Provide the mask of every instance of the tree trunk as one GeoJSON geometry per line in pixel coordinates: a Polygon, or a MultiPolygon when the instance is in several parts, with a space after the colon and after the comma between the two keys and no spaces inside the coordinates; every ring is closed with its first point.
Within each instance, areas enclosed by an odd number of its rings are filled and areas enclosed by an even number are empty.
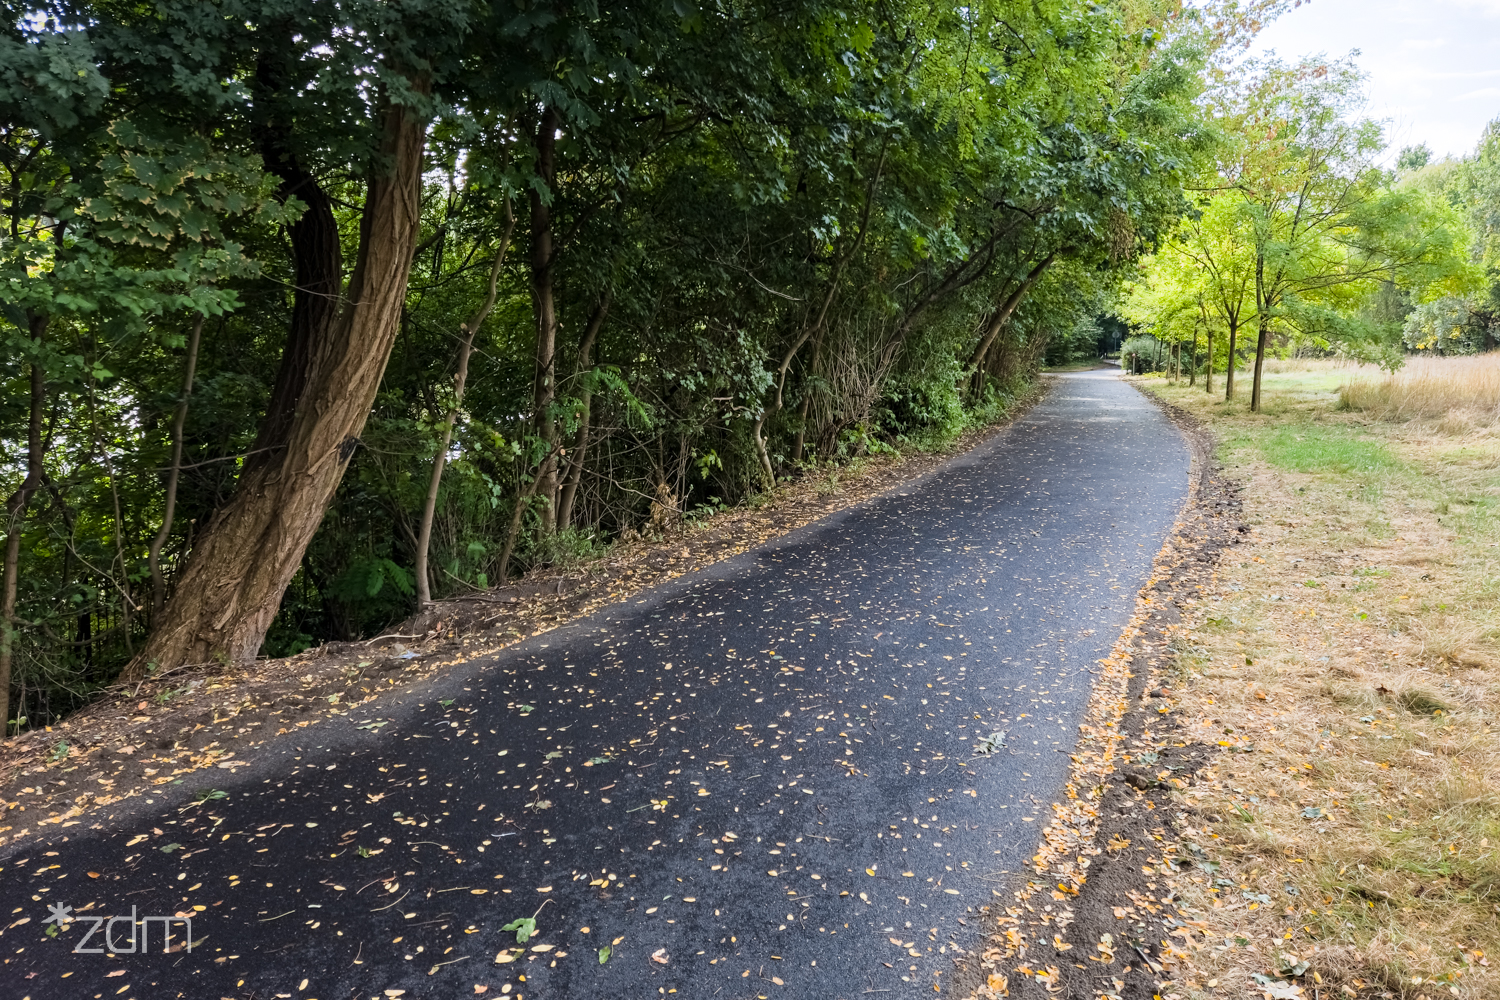
{"type": "Polygon", "coordinates": [[[462,327],[463,338],[459,350],[454,386],[454,401],[446,416],[440,446],[435,457],[424,505],[415,551],[416,596],[418,607],[422,608],[432,602],[428,565],[430,541],[437,497],[456,420],[462,404],[473,343],[478,330],[494,307],[497,295],[497,285],[504,258],[514,231],[515,220],[508,197],[506,203],[506,226],[488,276],[487,296],[480,308],[462,327]]]}
{"type": "MultiPolygon", "coordinates": [[[[0,741],[7,735],[10,715],[10,692],[15,634],[15,613],[18,596],[18,579],[19,553],[25,509],[31,497],[43,482],[43,446],[42,427],[46,388],[41,358],[34,358],[30,370],[30,405],[27,432],[27,475],[6,503],[6,523],[7,535],[3,568],[3,594],[0,598],[0,741]]],[[[34,313],[29,316],[29,333],[39,349],[47,324],[47,317],[34,313]]]]}
{"type": "Polygon", "coordinates": [[[1256,354],[1253,373],[1252,394],[1250,408],[1252,412],[1259,412],[1261,403],[1262,375],[1264,359],[1270,338],[1269,323],[1269,317],[1262,313],[1258,323],[1258,333],[1256,347],[1256,354]]]}
{"type": "Polygon", "coordinates": [[[1214,336],[1211,326],[1207,333],[1205,372],[1205,393],[1209,395],[1212,391],[1211,382],[1214,341],[1214,336]]]}
{"type": "Polygon", "coordinates": [[[160,553],[170,535],[174,520],[176,495],[180,474],[185,422],[195,374],[196,362],[202,331],[206,316],[201,314],[194,323],[188,341],[182,393],[172,425],[172,452],[165,493],[162,526],[148,548],[148,562],[152,584],[152,613],[153,619],[160,613],[165,602],[165,582],[160,566],[160,553]]]}
{"type": "Polygon", "coordinates": [[[551,203],[556,194],[555,173],[555,144],[559,118],[553,107],[543,109],[535,134],[536,170],[540,184],[530,188],[531,234],[530,263],[536,334],[534,360],[533,410],[535,431],[546,449],[546,455],[537,471],[536,493],[543,495],[542,531],[550,536],[556,529],[557,467],[554,445],[556,434],[555,420],[550,412],[555,396],[555,356],[557,325],[553,283],[554,256],[551,203]],[[546,197],[539,189],[545,185],[546,197]]]}
{"type": "Polygon", "coordinates": [[[1196,363],[1198,339],[1198,326],[1195,324],[1189,364],[1189,387],[1195,386],[1196,382],[1196,363]]]}
{"type": "MultiPolygon", "coordinates": [[[[586,386],[582,392],[578,426],[558,506],[557,523],[558,530],[566,530],[571,527],[573,507],[580,482],[589,439],[591,416],[591,392],[586,386]]],[[[590,319],[579,346],[577,370],[580,374],[588,371],[592,364],[591,355],[602,325],[607,316],[611,299],[610,293],[606,290],[590,319]]]]}
{"type": "Polygon", "coordinates": [[[1237,317],[1231,317],[1229,325],[1229,337],[1225,371],[1226,377],[1226,384],[1225,397],[1226,401],[1232,401],[1234,394],[1234,382],[1238,323],[1237,317]]]}
{"type": "MultiPolygon", "coordinates": [[[[794,437],[791,457],[794,464],[801,462],[805,445],[806,431],[806,422],[810,413],[811,399],[811,394],[804,385],[804,396],[798,411],[798,426],[794,437]]],[[[814,355],[814,364],[816,360],[816,349],[814,355]]]]}
{"type": "Polygon", "coordinates": [[[1055,259],[1056,253],[1054,252],[1035,265],[1013,292],[991,315],[985,330],[968,361],[967,367],[977,371],[997,336],[1019,306],[1025,295],[1055,259]]]}
{"type": "Polygon", "coordinates": [[[1265,347],[1268,336],[1270,310],[1265,300],[1266,292],[1264,278],[1264,257],[1258,256],[1256,261],[1255,280],[1257,331],[1256,354],[1253,372],[1251,412],[1259,412],[1262,367],[1265,347]]]}
{"type": "MultiPolygon", "coordinates": [[[[509,563],[529,501],[538,493],[540,478],[535,479],[523,489],[517,500],[497,567],[497,582],[503,584],[508,580],[509,563]]],[[[555,459],[558,448],[554,448],[546,457],[547,460],[555,459]]]]}
{"type": "MultiPolygon", "coordinates": [[[[311,347],[301,393],[285,436],[285,446],[242,475],[234,497],[203,530],[143,651],[127,665],[121,679],[138,681],[151,669],[210,661],[241,663],[254,660],[281,600],[357,446],[386,365],[399,323],[420,216],[419,191],[425,123],[414,109],[385,102],[380,118],[381,141],[374,157],[361,220],[358,256],[338,317],[311,347]]],[[[428,83],[418,78],[411,85],[424,92],[428,83]]]]}
{"type": "MultiPolygon", "coordinates": [[[[276,465],[285,446],[311,368],[314,351],[329,338],[329,329],[339,316],[343,278],[341,238],[331,199],[284,144],[291,125],[271,114],[261,126],[259,143],[266,168],[282,180],[276,196],[283,202],[294,196],[308,207],[289,230],[294,268],[293,303],[290,325],[268,407],[241,473],[242,478],[276,465]]],[[[275,106],[275,95],[285,89],[279,59],[284,57],[278,46],[268,45],[257,65],[255,86],[269,108],[275,106]]],[[[290,50],[290,26],[280,25],[287,46],[290,50]]]]}

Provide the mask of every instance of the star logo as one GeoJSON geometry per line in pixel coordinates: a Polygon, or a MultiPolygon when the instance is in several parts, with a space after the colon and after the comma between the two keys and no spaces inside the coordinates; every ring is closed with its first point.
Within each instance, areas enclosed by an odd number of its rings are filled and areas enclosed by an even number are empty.
{"type": "Polygon", "coordinates": [[[50,915],[42,923],[62,925],[74,919],[72,915],[72,907],[62,904],[48,904],[50,915]]]}

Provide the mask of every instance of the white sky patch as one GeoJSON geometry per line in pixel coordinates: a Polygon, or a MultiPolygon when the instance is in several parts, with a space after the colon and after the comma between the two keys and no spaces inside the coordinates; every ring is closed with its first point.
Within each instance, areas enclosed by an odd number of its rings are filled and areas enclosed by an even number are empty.
{"type": "Polygon", "coordinates": [[[1271,49],[1287,61],[1322,52],[1336,58],[1358,49],[1357,63],[1367,75],[1368,115],[1387,120],[1391,159],[1401,146],[1426,142],[1437,156],[1471,154],[1486,123],[1500,115],[1500,0],[1314,0],[1266,27],[1251,51],[1260,55],[1271,49]]]}

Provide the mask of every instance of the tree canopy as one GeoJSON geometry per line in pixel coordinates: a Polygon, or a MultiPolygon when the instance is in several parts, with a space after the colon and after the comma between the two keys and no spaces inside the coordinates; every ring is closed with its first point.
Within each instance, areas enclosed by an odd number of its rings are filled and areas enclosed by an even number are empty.
{"type": "Polygon", "coordinates": [[[738,502],[797,470],[900,443],[943,440],[997,409],[1041,366],[1054,331],[1084,343],[1112,289],[1175,228],[1213,141],[1200,105],[1206,56],[1279,4],[1228,5],[1210,22],[1159,0],[986,2],[956,8],[910,2],[625,0],[618,2],[166,0],[150,5],[68,2],[9,6],[0,44],[0,203],[6,212],[0,276],[7,553],[0,686],[13,725],[53,718],[117,678],[292,652],[319,640],[365,636],[429,601],[589,552],[615,538],[738,502]]]}

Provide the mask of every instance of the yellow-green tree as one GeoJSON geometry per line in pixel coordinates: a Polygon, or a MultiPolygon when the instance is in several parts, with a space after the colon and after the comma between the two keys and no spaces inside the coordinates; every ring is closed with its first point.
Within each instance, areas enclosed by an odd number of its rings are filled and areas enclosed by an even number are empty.
{"type": "Polygon", "coordinates": [[[1251,65],[1216,91],[1212,99],[1227,137],[1219,165],[1219,194],[1233,197],[1245,222],[1240,237],[1252,262],[1254,315],[1257,331],[1251,410],[1260,410],[1263,362],[1274,334],[1300,334],[1324,345],[1335,341],[1368,350],[1369,332],[1355,320],[1355,309],[1381,280],[1416,290],[1420,298],[1473,279],[1463,250],[1467,231],[1456,213],[1429,196],[1389,186],[1389,176],[1373,163],[1385,145],[1379,124],[1357,116],[1362,100],[1360,72],[1350,63],[1311,59],[1289,64],[1274,60],[1251,65]]]}
{"type": "MultiPolygon", "coordinates": [[[[1133,287],[1123,306],[1130,320],[1141,325],[1159,324],[1188,313],[1205,328],[1209,337],[1208,371],[1212,372],[1215,342],[1222,334],[1226,347],[1224,358],[1226,399],[1233,399],[1235,359],[1240,329],[1256,321],[1254,240],[1250,217],[1237,193],[1220,191],[1202,195],[1193,214],[1183,220],[1169,240],[1142,264],[1143,280],[1133,287]]],[[[1205,391],[1211,391],[1211,379],[1205,378],[1205,391]]]]}

